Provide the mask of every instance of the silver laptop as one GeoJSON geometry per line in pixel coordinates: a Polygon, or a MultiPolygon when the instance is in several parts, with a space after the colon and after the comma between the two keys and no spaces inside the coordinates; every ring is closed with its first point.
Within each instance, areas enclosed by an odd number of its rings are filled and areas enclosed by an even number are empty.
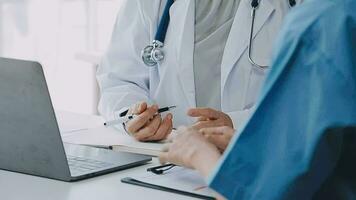
{"type": "Polygon", "coordinates": [[[122,153],[96,148],[77,145],[63,144],[48,90],[42,67],[39,63],[12,59],[0,58],[0,169],[23,173],[65,181],[74,181],[129,168],[147,163],[152,158],[146,156],[127,153],[122,153]]]}

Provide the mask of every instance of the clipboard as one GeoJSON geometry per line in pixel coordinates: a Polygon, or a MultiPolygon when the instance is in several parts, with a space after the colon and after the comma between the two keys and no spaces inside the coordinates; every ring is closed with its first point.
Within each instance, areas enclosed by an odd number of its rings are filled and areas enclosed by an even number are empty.
{"type": "Polygon", "coordinates": [[[197,171],[178,166],[170,167],[170,165],[163,165],[147,169],[148,170],[143,173],[121,179],[121,182],[129,184],[163,191],[196,198],[210,200],[214,200],[216,193],[208,187],[203,177],[197,171]],[[157,170],[158,168],[162,168],[161,170],[157,170]],[[152,170],[153,168],[156,172],[152,170]]]}
{"type": "Polygon", "coordinates": [[[138,186],[145,187],[153,189],[162,191],[167,192],[183,195],[201,199],[208,200],[215,200],[216,198],[209,196],[202,195],[189,192],[176,189],[162,186],[157,185],[144,182],[128,177],[121,179],[121,182],[138,186]]]}

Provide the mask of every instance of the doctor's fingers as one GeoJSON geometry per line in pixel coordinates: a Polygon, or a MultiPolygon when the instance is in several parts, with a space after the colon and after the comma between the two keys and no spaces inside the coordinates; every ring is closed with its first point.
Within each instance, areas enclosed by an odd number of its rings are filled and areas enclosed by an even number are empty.
{"type": "Polygon", "coordinates": [[[160,115],[157,115],[145,126],[136,133],[134,135],[135,138],[140,141],[149,141],[149,138],[153,136],[154,136],[160,125],[162,120],[160,115]]]}
{"type": "Polygon", "coordinates": [[[196,121],[196,122],[203,121],[209,121],[210,119],[211,118],[203,117],[198,117],[196,121]]]}
{"type": "Polygon", "coordinates": [[[173,120],[172,122],[173,117],[172,114],[168,114],[163,120],[160,125],[158,129],[154,135],[150,137],[146,138],[145,139],[145,140],[154,141],[159,141],[164,139],[172,132],[173,124],[173,120]]]}
{"type": "Polygon", "coordinates": [[[156,105],[155,105],[151,107],[147,107],[149,108],[141,114],[135,117],[127,123],[127,129],[129,133],[135,133],[147,124],[156,114],[158,110],[158,106],[156,105]]]}
{"type": "Polygon", "coordinates": [[[209,121],[200,121],[192,125],[192,128],[199,130],[204,128],[208,128],[224,126],[226,125],[224,121],[220,120],[211,120],[209,121]]]}
{"type": "Polygon", "coordinates": [[[147,103],[145,102],[141,102],[137,103],[131,106],[128,113],[130,114],[134,114],[136,115],[140,114],[146,110],[147,108],[147,103]]]}
{"type": "Polygon", "coordinates": [[[220,112],[210,108],[193,108],[195,109],[190,109],[187,114],[192,117],[203,117],[211,119],[216,119],[220,118],[221,114],[220,112]]]}

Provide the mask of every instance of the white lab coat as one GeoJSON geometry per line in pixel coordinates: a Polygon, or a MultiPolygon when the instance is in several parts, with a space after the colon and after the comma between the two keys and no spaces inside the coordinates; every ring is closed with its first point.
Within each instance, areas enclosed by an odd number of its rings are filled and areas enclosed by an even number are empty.
{"type": "MultiPolygon", "coordinates": [[[[111,44],[98,70],[97,76],[101,91],[101,97],[98,111],[108,119],[114,119],[122,109],[140,101],[146,101],[163,106],[177,105],[179,107],[173,111],[175,126],[192,124],[193,120],[186,115],[187,109],[196,107],[193,65],[195,6],[195,0],[176,0],[170,10],[171,19],[166,38],[164,51],[166,55],[164,62],[159,67],[149,68],[144,65],[141,58],[141,50],[154,39],[157,28],[166,0],[126,0],[118,17],[113,34],[111,44]]],[[[267,71],[254,67],[248,60],[247,48],[251,22],[251,0],[241,0],[224,52],[221,68],[221,109],[232,118],[235,128],[239,128],[249,117],[264,81],[267,71]]],[[[256,62],[263,65],[270,65],[273,44],[282,23],[284,17],[290,9],[289,5],[287,0],[262,0],[256,14],[253,44],[253,57],[256,62]]]]}

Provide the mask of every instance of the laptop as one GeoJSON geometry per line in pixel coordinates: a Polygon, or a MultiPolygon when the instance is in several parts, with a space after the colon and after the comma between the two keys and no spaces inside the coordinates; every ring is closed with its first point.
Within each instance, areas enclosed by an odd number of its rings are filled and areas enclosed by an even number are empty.
{"type": "Polygon", "coordinates": [[[16,172],[44,177],[68,182],[80,180],[141,165],[151,161],[151,157],[128,153],[124,153],[84,146],[68,144],[63,144],[55,114],[52,104],[42,67],[39,63],[35,62],[3,58],[0,58],[0,165],[0,169],[16,172]]]}

